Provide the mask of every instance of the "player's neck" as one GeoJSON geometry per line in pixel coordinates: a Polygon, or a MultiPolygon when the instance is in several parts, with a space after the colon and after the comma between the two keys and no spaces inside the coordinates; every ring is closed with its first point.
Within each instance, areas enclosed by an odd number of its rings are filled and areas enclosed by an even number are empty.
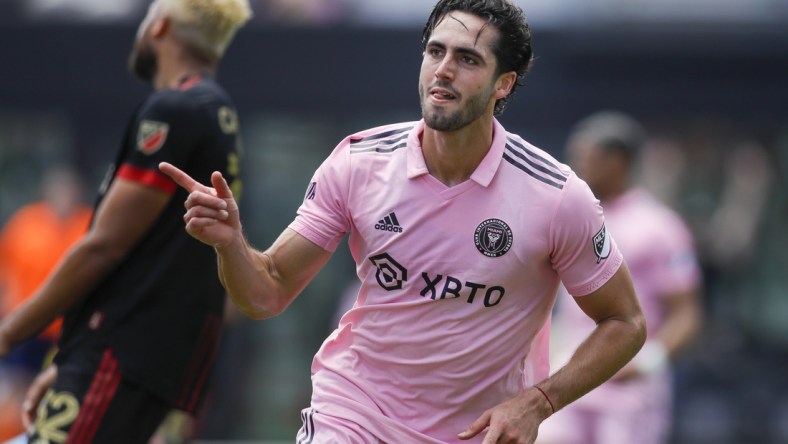
{"type": "Polygon", "coordinates": [[[422,149],[427,167],[431,175],[447,186],[457,185],[468,180],[489,151],[492,142],[493,132],[492,119],[486,119],[482,118],[457,131],[446,132],[438,131],[425,127],[422,137],[422,149]]]}
{"type": "Polygon", "coordinates": [[[154,79],[154,88],[158,90],[177,87],[180,81],[186,77],[199,73],[203,73],[211,75],[215,75],[217,65],[192,58],[184,57],[161,57],[159,61],[157,73],[154,79]]]}

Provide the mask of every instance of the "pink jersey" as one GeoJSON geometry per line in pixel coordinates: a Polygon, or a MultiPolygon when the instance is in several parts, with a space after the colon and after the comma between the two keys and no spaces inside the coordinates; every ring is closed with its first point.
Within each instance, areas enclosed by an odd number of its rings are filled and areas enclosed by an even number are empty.
{"type": "MultiPolygon", "coordinates": [[[[647,322],[649,337],[663,325],[662,297],[693,290],[699,283],[700,275],[690,232],[677,214],[643,190],[634,189],[604,204],[606,225],[623,253],[632,276],[635,289],[647,322]]],[[[666,374],[657,374],[650,378],[635,380],[629,383],[606,383],[574,404],[592,408],[606,409],[610,408],[635,409],[644,402],[644,397],[663,399],[664,403],[669,401],[669,381],[666,374]]],[[[594,323],[587,318],[577,306],[570,301],[561,299],[554,316],[555,336],[553,340],[555,355],[554,366],[563,364],[594,327],[594,323]]]]}
{"type": "Polygon", "coordinates": [[[336,330],[328,337],[314,358],[312,408],[323,414],[349,419],[388,443],[418,442],[423,443],[459,442],[456,436],[487,409],[521,393],[527,387],[547,377],[549,371],[546,329],[560,280],[577,296],[598,290],[617,270],[624,259],[605,230],[602,208],[584,183],[566,166],[504,129],[496,120],[491,149],[468,181],[449,188],[429,174],[420,148],[424,122],[402,123],[364,131],[344,139],[315,173],[297,217],[289,227],[325,249],[332,252],[346,233],[361,285],[355,305],[342,317],[336,330]]]}

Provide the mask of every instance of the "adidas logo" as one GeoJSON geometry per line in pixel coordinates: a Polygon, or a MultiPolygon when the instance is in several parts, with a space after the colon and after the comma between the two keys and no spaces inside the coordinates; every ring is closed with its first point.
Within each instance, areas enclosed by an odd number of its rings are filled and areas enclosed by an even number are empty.
{"type": "Polygon", "coordinates": [[[399,224],[398,220],[394,212],[392,212],[386,216],[382,219],[375,225],[375,229],[383,231],[393,232],[398,233],[403,233],[403,228],[399,224]]]}

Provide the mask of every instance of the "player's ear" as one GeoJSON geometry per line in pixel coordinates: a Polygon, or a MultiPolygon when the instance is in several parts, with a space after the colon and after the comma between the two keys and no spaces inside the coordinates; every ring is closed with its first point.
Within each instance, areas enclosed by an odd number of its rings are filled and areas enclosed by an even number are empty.
{"type": "Polygon", "coordinates": [[[150,33],[152,37],[156,38],[160,38],[168,32],[171,25],[169,18],[165,16],[163,16],[155,19],[150,27],[150,33]]]}
{"type": "Polygon", "coordinates": [[[505,98],[510,94],[516,82],[517,78],[517,74],[513,71],[511,71],[500,74],[496,82],[495,92],[494,96],[496,100],[505,98]]]}

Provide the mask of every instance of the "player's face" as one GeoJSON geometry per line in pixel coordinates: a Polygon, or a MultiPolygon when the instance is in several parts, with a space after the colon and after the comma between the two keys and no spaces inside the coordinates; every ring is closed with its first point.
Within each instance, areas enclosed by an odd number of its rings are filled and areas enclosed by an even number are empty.
{"type": "Polygon", "coordinates": [[[148,33],[151,24],[157,15],[157,2],[151,4],[146,16],[140,24],[132,51],[129,58],[129,67],[132,73],[143,81],[151,82],[157,71],[157,59],[155,50],[150,40],[148,33]]]}
{"type": "Polygon", "coordinates": [[[434,29],[426,46],[420,71],[419,92],[423,116],[428,127],[440,131],[453,131],[463,128],[486,114],[492,115],[495,100],[493,97],[496,86],[496,60],[492,49],[498,37],[498,31],[481,18],[468,13],[453,11],[448,14],[434,29]]]}

